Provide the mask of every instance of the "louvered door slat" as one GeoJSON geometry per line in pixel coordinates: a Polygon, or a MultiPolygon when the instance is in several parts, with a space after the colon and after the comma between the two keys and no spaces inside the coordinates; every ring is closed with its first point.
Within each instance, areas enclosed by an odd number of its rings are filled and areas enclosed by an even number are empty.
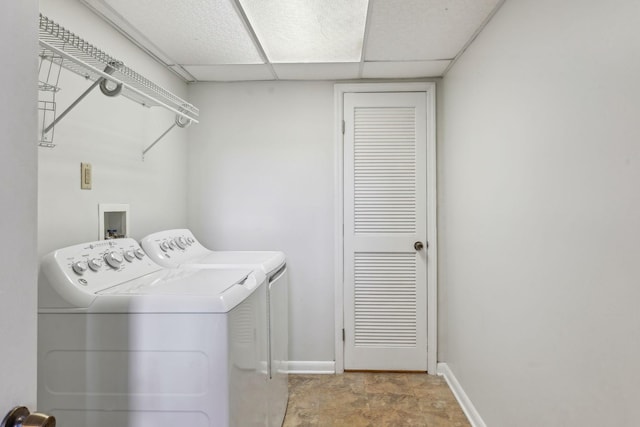
{"type": "Polygon", "coordinates": [[[416,220],[415,211],[415,198],[406,198],[388,197],[397,194],[414,194],[416,186],[415,108],[408,107],[384,108],[356,107],[354,114],[354,139],[353,143],[354,173],[354,220],[356,233],[414,233],[416,220]],[[393,209],[380,209],[391,205],[393,209]]]}
{"type": "Polygon", "coordinates": [[[399,254],[375,253],[355,253],[355,315],[354,340],[356,346],[391,347],[416,347],[416,280],[415,265],[416,261],[414,253],[399,254]]]}

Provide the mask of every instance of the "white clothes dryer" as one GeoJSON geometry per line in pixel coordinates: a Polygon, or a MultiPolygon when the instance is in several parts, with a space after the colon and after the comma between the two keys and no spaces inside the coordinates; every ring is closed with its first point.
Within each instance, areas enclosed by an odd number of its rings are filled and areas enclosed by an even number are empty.
{"type": "Polygon", "coordinates": [[[266,323],[268,327],[269,356],[266,371],[268,377],[269,413],[269,426],[278,427],[282,425],[286,412],[288,400],[288,276],[285,253],[275,251],[214,251],[203,246],[188,229],[174,229],[157,232],[147,236],[141,240],[141,246],[153,261],[165,267],[182,267],[203,269],[240,268],[261,269],[267,277],[267,312],[266,323]]]}
{"type": "Polygon", "coordinates": [[[52,252],[43,258],[39,277],[38,342],[38,407],[56,416],[60,425],[67,427],[150,427],[179,425],[203,427],[224,426],[263,426],[267,423],[266,377],[262,367],[267,363],[267,329],[263,321],[266,311],[266,281],[263,271],[244,268],[207,270],[199,269],[166,269],[150,260],[134,239],[117,239],[75,245],[52,252]]]}

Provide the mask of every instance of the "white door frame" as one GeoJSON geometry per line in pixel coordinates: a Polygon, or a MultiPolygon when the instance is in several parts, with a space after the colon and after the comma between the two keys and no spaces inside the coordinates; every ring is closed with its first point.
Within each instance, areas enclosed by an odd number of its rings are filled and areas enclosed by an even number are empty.
{"type": "Polygon", "coordinates": [[[436,374],[437,358],[437,252],[436,165],[436,122],[435,118],[436,108],[435,98],[436,84],[432,82],[419,82],[415,83],[377,83],[335,84],[334,89],[335,116],[334,131],[334,154],[335,158],[334,173],[334,225],[334,246],[335,330],[334,336],[335,348],[335,373],[344,373],[344,344],[343,339],[344,317],[344,281],[343,250],[344,246],[343,233],[343,199],[343,150],[344,146],[342,126],[343,116],[343,98],[345,93],[356,92],[425,92],[427,100],[427,239],[429,246],[427,253],[427,367],[429,374],[436,374]]]}

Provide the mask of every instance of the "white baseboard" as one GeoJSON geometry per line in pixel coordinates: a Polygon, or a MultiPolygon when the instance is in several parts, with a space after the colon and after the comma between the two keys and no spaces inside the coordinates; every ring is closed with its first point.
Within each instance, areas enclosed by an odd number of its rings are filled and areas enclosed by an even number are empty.
{"type": "Polygon", "coordinates": [[[460,405],[472,426],[475,427],[486,427],[485,423],[469,398],[453,373],[446,363],[437,363],[437,374],[444,377],[446,381],[460,405]]]}
{"type": "Polygon", "coordinates": [[[335,361],[288,361],[288,374],[335,374],[335,361]]]}

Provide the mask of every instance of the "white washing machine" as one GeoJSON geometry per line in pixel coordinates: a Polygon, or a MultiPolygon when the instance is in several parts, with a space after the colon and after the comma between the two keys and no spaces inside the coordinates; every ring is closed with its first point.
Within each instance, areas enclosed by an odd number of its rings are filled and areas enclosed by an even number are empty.
{"type": "Polygon", "coordinates": [[[263,426],[267,423],[266,375],[262,368],[267,362],[267,329],[263,320],[266,315],[266,278],[262,271],[245,268],[213,269],[166,269],[150,260],[134,239],[119,239],[75,245],[52,252],[43,258],[39,277],[38,344],[38,407],[45,412],[55,415],[60,425],[67,427],[151,427],[180,425],[194,427],[263,426]]]}
{"type": "Polygon", "coordinates": [[[286,259],[284,253],[275,251],[213,251],[201,245],[189,229],[173,229],[151,234],[141,240],[142,247],[152,260],[165,267],[180,267],[204,269],[239,268],[261,269],[267,277],[267,306],[266,323],[269,327],[268,332],[268,363],[265,368],[268,379],[269,411],[269,426],[276,427],[282,425],[286,411],[288,400],[288,282],[286,259]]]}

